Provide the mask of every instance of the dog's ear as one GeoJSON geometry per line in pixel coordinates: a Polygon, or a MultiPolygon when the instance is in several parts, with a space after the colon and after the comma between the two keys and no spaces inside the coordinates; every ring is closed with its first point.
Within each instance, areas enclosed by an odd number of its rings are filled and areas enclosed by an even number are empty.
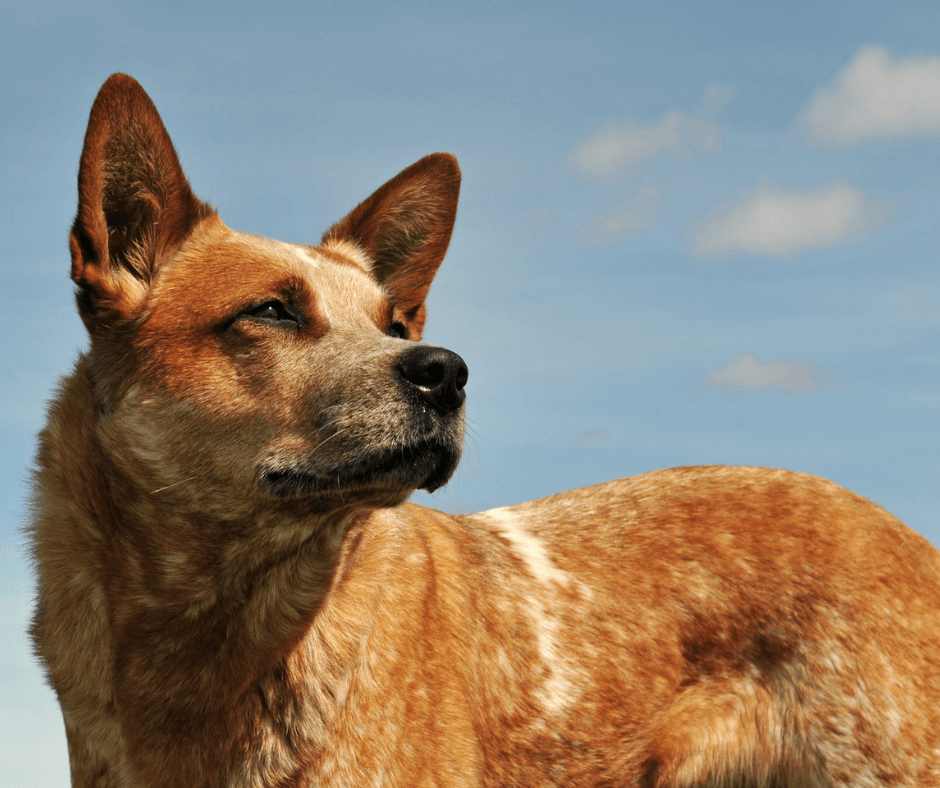
{"type": "Polygon", "coordinates": [[[447,250],[455,221],[461,177],[457,161],[450,153],[436,153],[419,160],[381,187],[323,235],[323,245],[333,242],[352,242],[370,257],[372,272],[407,319],[412,337],[419,338],[425,321],[425,300],[434,276],[447,250]]]}
{"type": "Polygon", "coordinates": [[[70,234],[71,277],[78,286],[77,298],[80,315],[89,329],[132,318],[160,262],[182,243],[200,219],[212,211],[192,194],[170,139],[151,99],[134,79],[124,74],[114,74],[103,84],[92,107],[81,157],[78,179],[78,211],[70,234]]]}

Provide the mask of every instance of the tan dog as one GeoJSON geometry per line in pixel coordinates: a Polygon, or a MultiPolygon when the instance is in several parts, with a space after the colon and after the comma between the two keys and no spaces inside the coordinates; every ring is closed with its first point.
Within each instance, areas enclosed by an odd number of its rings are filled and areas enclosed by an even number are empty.
{"type": "Polygon", "coordinates": [[[33,538],[40,583],[33,635],[63,709],[75,787],[186,788],[322,786],[940,786],[940,558],[933,548],[880,508],[828,482],[780,471],[720,467],[667,470],[473,516],[452,516],[402,502],[417,488],[437,488],[452,474],[462,446],[465,364],[450,351],[419,345],[427,291],[448,244],[457,205],[460,170],[448,154],[434,154],[407,168],[326,233],[319,247],[289,245],[231,231],[191,192],[157,111],[136,81],[118,74],[106,82],[93,106],[79,171],[79,209],[71,235],[72,277],[91,343],[53,402],[38,454],[33,538]]]}

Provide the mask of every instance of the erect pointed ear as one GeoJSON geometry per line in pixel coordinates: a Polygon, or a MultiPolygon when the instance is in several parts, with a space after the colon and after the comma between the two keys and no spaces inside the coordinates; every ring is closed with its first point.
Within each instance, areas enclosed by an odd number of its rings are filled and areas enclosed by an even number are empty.
{"type": "Polygon", "coordinates": [[[200,219],[212,211],[193,195],[181,168],[175,150],[152,101],[136,81],[125,74],[114,74],[103,84],[92,107],[81,157],[78,179],[78,211],[70,234],[71,276],[79,288],[77,295],[79,311],[89,331],[97,325],[130,318],[146,293],[154,273],[163,259],[182,243],[200,219]]]}
{"type": "Polygon", "coordinates": [[[425,318],[424,302],[435,274],[446,253],[455,221],[461,177],[456,158],[449,153],[436,153],[419,160],[381,187],[323,236],[324,247],[337,242],[351,242],[367,254],[371,262],[371,271],[409,322],[410,334],[415,338],[420,337],[425,318]]]}

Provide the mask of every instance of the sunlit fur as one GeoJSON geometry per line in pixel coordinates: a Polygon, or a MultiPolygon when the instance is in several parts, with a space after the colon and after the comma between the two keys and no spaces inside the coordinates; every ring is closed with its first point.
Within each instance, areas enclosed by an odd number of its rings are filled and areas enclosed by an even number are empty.
{"type": "Polygon", "coordinates": [[[79,173],[79,208],[71,236],[72,276],[91,345],[57,390],[38,449],[31,539],[40,583],[32,636],[63,709],[74,786],[84,788],[286,788],[304,786],[647,786],[940,786],[940,557],[930,545],[878,507],[822,479],[780,471],[719,467],[666,470],[474,515],[454,516],[402,502],[416,487],[440,485],[453,470],[463,439],[463,406],[437,411],[401,384],[400,360],[422,335],[427,291],[447,248],[455,216],[460,174],[453,156],[435,153],[397,175],[326,233],[320,246],[297,246],[233,232],[192,193],[153,104],[133,79],[117,74],[106,82],[92,110],[79,173]]]}

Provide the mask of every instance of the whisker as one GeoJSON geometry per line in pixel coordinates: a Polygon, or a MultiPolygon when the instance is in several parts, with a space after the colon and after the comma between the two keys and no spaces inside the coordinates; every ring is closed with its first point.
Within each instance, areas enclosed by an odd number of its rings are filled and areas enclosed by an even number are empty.
{"type": "Polygon", "coordinates": [[[158,493],[187,482],[191,481],[200,476],[205,475],[200,473],[179,481],[154,490],[149,493],[151,495],[158,493]]]}

